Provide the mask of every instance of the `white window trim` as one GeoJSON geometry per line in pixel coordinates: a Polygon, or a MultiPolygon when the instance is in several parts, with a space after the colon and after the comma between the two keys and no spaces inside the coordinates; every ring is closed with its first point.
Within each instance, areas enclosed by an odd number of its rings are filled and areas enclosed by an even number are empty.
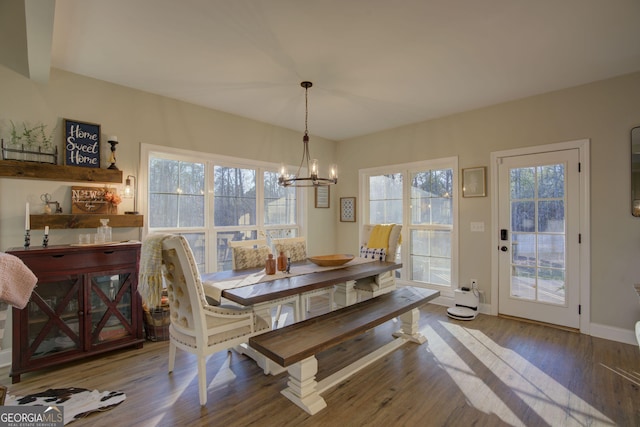
{"type": "MultiPolygon", "coordinates": [[[[278,172],[281,168],[281,164],[194,151],[172,147],[140,143],[140,162],[137,179],[137,203],[139,212],[147,218],[142,228],[141,238],[144,239],[150,232],[149,222],[148,192],[149,185],[148,167],[150,158],[154,155],[172,160],[191,161],[197,163],[206,163],[207,178],[205,182],[205,193],[207,197],[205,201],[205,223],[203,227],[180,228],[180,233],[203,233],[208,246],[212,247],[214,228],[212,211],[214,201],[212,184],[208,172],[213,170],[213,165],[221,165],[229,167],[248,168],[278,172]]],[[[299,231],[299,236],[306,236],[306,228],[308,212],[305,208],[307,205],[306,192],[296,189],[296,209],[299,214],[297,227],[299,231]]],[[[215,271],[216,265],[216,257],[215,250],[209,250],[205,261],[206,271],[215,271]]],[[[256,208],[256,216],[263,219],[264,213],[264,206],[259,202],[256,208]]],[[[153,232],[172,231],[176,228],[154,228],[153,232]]],[[[257,186],[256,191],[257,196],[263,193],[263,186],[257,186]]],[[[260,229],[259,225],[247,227],[253,229],[260,229]]],[[[257,181],[262,182],[263,177],[257,177],[257,181]]],[[[294,166],[286,166],[290,169],[294,166]]],[[[265,228],[275,228],[270,226],[265,228]]]]}
{"type": "MultiPolygon", "coordinates": [[[[403,222],[401,252],[402,268],[402,279],[397,283],[440,290],[443,296],[453,296],[453,291],[458,288],[459,266],[459,233],[458,204],[460,189],[458,174],[458,156],[443,158],[369,168],[359,170],[359,185],[358,220],[360,224],[368,224],[369,212],[368,193],[369,195],[368,177],[372,175],[403,173],[403,184],[410,182],[410,173],[427,170],[449,168],[453,169],[453,203],[452,210],[453,226],[451,232],[451,285],[447,287],[408,280],[409,274],[408,246],[409,242],[408,228],[405,224],[410,224],[411,216],[411,208],[408,204],[410,200],[410,185],[403,185],[403,222]]],[[[358,241],[362,241],[362,228],[360,228],[358,241]]]]}

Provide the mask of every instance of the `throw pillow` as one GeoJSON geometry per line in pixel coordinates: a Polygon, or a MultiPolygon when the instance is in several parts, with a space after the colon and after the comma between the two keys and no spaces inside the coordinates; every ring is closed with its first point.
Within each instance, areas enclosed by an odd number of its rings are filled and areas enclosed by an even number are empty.
{"type": "Polygon", "coordinates": [[[373,259],[381,261],[386,261],[386,248],[369,248],[363,244],[360,249],[360,257],[367,259],[373,259]]]}

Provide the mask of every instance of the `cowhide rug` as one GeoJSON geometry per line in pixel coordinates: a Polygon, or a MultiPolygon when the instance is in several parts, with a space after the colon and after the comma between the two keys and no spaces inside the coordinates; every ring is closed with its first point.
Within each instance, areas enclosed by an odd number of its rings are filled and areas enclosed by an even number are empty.
{"type": "Polygon", "coordinates": [[[35,405],[50,406],[61,405],[64,409],[64,423],[65,425],[77,419],[85,417],[92,413],[106,411],[118,405],[124,401],[127,396],[122,392],[109,392],[111,391],[100,392],[96,390],[91,391],[87,389],[70,387],[72,388],[50,389],[43,392],[32,394],[22,397],[8,395],[5,401],[5,406],[35,405]]]}

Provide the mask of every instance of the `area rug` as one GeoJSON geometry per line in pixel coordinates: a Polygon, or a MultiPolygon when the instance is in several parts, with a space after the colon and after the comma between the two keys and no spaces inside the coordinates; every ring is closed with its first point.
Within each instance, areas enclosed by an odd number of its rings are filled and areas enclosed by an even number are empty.
{"type": "Polygon", "coordinates": [[[43,392],[32,394],[22,397],[7,395],[5,402],[5,406],[17,406],[24,405],[33,406],[37,405],[48,406],[60,405],[64,407],[64,423],[65,425],[77,419],[83,418],[95,412],[102,412],[111,409],[124,401],[126,396],[123,392],[88,390],[89,389],[70,387],[72,388],[50,389],[43,392]]]}

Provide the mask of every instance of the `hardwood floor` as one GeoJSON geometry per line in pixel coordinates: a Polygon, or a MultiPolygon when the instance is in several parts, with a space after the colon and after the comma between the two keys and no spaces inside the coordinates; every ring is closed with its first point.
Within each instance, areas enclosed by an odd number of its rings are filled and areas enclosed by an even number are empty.
{"type": "MultiPolygon", "coordinates": [[[[50,388],[75,386],[102,390],[118,390],[126,392],[126,401],[110,411],[73,422],[72,426],[333,426],[487,426],[510,425],[535,426],[640,426],[640,351],[638,347],[514,320],[481,315],[470,323],[448,319],[445,307],[428,304],[421,310],[420,331],[429,339],[424,345],[407,344],[324,394],[328,407],[314,416],[308,415],[280,394],[287,381],[286,374],[266,377],[252,360],[236,353],[221,352],[211,357],[206,365],[209,385],[208,405],[201,408],[198,399],[195,359],[189,354],[178,351],[174,374],[167,374],[168,342],[146,343],[142,350],[123,350],[66,367],[23,375],[21,383],[11,385],[7,367],[0,371],[2,385],[8,385],[8,394],[23,395],[50,388]]],[[[319,355],[319,379],[324,377],[389,340],[397,325],[389,321],[353,341],[319,355]]]]}

